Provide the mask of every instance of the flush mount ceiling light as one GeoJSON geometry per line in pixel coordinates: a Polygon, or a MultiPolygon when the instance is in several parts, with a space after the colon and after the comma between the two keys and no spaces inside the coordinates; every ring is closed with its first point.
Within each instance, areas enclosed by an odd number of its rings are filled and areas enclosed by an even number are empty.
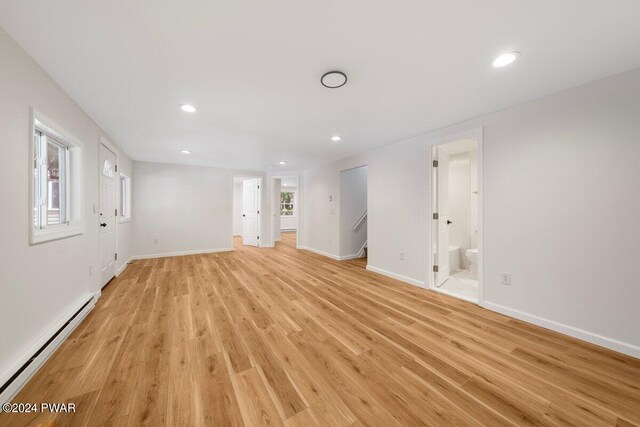
{"type": "Polygon", "coordinates": [[[281,165],[285,165],[288,163],[285,161],[279,161],[279,164],[281,165]]]}
{"type": "Polygon", "coordinates": [[[513,52],[505,53],[499,56],[494,60],[492,65],[497,68],[502,67],[503,67],[512,63],[517,59],[520,54],[520,52],[515,51],[513,52]]]}
{"type": "Polygon", "coordinates": [[[183,104],[181,105],[180,106],[181,110],[185,112],[192,113],[196,112],[196,108],[194,106],[187,104],[183,104]]]}
{"type": "Polygon", "coordinates": [[[188,150],[184,149],[186,150],[181,150],[181,153],[184,154],[189,154],[193,153],[189,150],[188,150]]]}
{"type": "Polygon", "coordinates": [[[346,74],[340,71],[330,71],[326,73],[321,77],[321,84],[328,88],[338,88],[343,86],[347,83],[347,78],[346,74]]]}
{"type": "Polygon", "coordinates": [[[342,138],[339,136],[332,136],[331,139],[334,142],[339,142],[342,138]]]}

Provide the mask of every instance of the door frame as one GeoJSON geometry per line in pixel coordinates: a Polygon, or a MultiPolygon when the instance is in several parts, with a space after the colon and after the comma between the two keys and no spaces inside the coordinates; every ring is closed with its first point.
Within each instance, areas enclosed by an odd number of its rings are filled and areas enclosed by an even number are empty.
{"type": "Polygon", "coordinates": [[[455,297],[482,306],[484,301],[484,231],[483,208],[484,204],[483,177],[484,164],[483,147],[483,125],[466,130],[452,133],[430,139],[426,142],[427,156],[425,179],[427,183],[425,202],[426,221],[428,225],[426,229],[427,245],[425,268],[425,283],[428,289],[455,297]],[[474,138],[477,142],[478,208],[478,300],[474,301],[451,293],[435,286],[433,271],[434,254],[433,245],[433,209],[432,198],[433,186],[432,177],[433,147],[465,138],[474,138]]]}
{"type": "Polygon", "coordinates": [[[263,176],[259,175],[236,174],[232,174],[230,185],[231,185],[231,218],[230,247],[232,251],[235,250],[234,243],[233,223],[234,217],[233,206],[234,208],[234,182],[235,178],[248,179],[258,179],[259,190],[258,193],[258,219],[257,224],[258,232],[258,249],[267,246],[260,241],[262,236],[262,231],[263,195],[264,187],[263,189],[264,181],[263,176]]]}
{"type": "MultiPolygon", "coordinates": [[[[115,200],[113,205],[117,207],[119,215],[121,208],[118,203],[119,185],[119,175],[120,171],[119,162],[119,150],[108,140],[104,137],[100,135],[99,142],[99,147],[97,159],[98,181],[98,196],[97,211],[95,208],[93,213],[98,215],[96,225],[98,230],[100,230],[100,201],[102,200],[101,196],[100,173],[102,166],[100,162],[100,146],[104,146],[116,156],[115,174],[114,172],[115,183],[114,194],[115,200]]],[[[93,270],[99,272],[101,271],[101,233],[98,231],[98,268],[93,270]]],[[[116,216],[114,223],[115,223],[115,251],[118,253],[119,218],[116,216]]],[[[98,289],[100,290],[110,282],[102,286],[101,279],[101,275],[97,274],[98,289]]],[[[114,278],[118,277],[119,273],[118,262],[120,260],[114,260],[116,261],[114,278]]]]}
{"type": "MultiPolygon", "coordinates": [[[[300,244],[300,233],[302,221],[302,203],[300,202],[302,195],[301,183],[299,174],[291,173],[293,174],[272,175],[269,177],[270,187],[269,193],[271,200],[276,201],[274,191],[275,185],[275,179],[291,178],[295,178],[297,183],[295,201],[294,203],[297,214],[298,225],[296,231],[296,249],[298,249],[300,244]]],[[[270,218],[271,242],[271,247],[275,246],[274,232],[275,225],[274,214],[270,218]]],[[[276,214],[279,210],[279,204],[272,207],[273,213],[276,214]]]]}

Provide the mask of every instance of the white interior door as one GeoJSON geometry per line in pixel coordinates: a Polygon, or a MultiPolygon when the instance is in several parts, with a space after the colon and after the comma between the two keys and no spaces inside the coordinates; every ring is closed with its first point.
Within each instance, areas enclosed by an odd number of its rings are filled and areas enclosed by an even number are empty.
{"type": "Polygon", "coordinates": [[[116,210],[116,155],[104,145],[100,144],[100,212],[100,257],[101,285],[103,286],[115,276],[116,270],[116,210]]]}
{"type": "Polygon", "coordinates": [[[259,179],[248,179],[243,181],[243,244],[245,245],[258,246],[259,230],[259,179]]]}
{"type": "Polygon", "coordinates": [[[434,183],[435,205],[434,212],[438,214],[438,218],[436,221],[436,233],[435,255],[434,260],[439,270],[435,274],[435,283],[439,288],[449,277],[450,272],[449,261],[449,220],[448,197],[449,175],[449,157],[447,153],[435,146],[434,151],[438,166],[434,168],[434,183]]]}

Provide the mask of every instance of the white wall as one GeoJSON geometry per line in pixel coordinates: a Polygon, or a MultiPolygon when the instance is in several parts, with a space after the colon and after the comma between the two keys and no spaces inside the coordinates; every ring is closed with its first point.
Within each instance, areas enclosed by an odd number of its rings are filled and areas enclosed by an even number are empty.
{"type": "Polygon", "coordinates": [[[281,240],[281,232],[282,222],[281,217],[279,213],[280,205],[280,196],[282,189],[282,178],[274,178],[273,183],[273,195],[272,199],[273,207],[272,215],[273,219],[273,238],[274,242],[281,240]]]}
{"type": "MultiPolygon", "coordinates": [[[[231,250],[233,246],[233,177],[241,175],[253,175],[264,178],[264,174],[249,172],[238,172],[230,170],[206,167],[177,165],[143,162],[134,162],[134,197],[136,209],[133,223],[134,237],[133,251],[134,257],[151,257],[157,255],[163,255],[231,250]]],[[[268,224],[266,215],[261,215],[261,229],[263,234],[268,224]]],[[[262,187],[261,199],[265,203],[265,191],[262,187]]]]}
{"type": "Polygon", "coordinates": [[[359,253],[367,238],[367,222],[366,218],[359,226],[354,232],[354,226],[360,219],[367,209],[367,166],[363,166],[340,172],[340,177],[340,257],[353,257],[359,253]]]}
{"type": "Polygon", "coordinates": [[[243,185],[241,180],[234,179],[233,188],[233,236],[241,236],[243,231],[243,222],[242,218],[243,210],[243,185]]]}
{"type": "Polygon", "coordinates": [[[638,240],[640,230],[640,124],[640,68],[632,71],[472,120],[462,124],[386,146],[367,153],[304,172],[308,187],[306,233],[306,245],[318,251],[336,255],[336,247],[327,242],[338,234],[339,224],[331,213],[327,195],[338,193],[340,172],[345,164],[369,164],[369,188],[369,266],[423,286],[427,276],[427,243],[431,240],[426,208],[430,190],[427,146],[446,136],[484,125],[484,305],[640,357],[640,312],[637,305],[640,298],[636,260],[640,255],[638,240]],[[500,272],[512,273],[512,286],[500,285],[500,272]],[[399,213],[396,207],[398,198],[406,205],[399,213]]]}
{"type": "MultiPolygon", "coordinates": [[[[98,216],[92,209],[93,203],[98,203],[98,151],[100,137],[108,137],[99,126],[0,28],[0,132],[0,158],[4,159],[0,182],[0,199],[4,202],[0,211],[0,325],[0,384],[4,383],[36,348],[56,331],[52,329],[58,322],[74,313],[88,298],[99,290],[99,236],[98,216]],[[30,106],[36,109],[83,142],[82,153],[82,211],[84,222],[84,234],[76,236],[29,246],[29,231],[31,214],[29,210],[29,149],[34,137],[30,133],[30,106]],[[93,266],[93,276],[89,274],[89,265],[93,266]]],[[[122,237],[118,249],[126,253],[127,237],[122,237]]],[[[128,160],[122,150],[118,150],[121,164],[126,164],[128,160]]]]}
{"type": "Polygon", "coordinates": [[[134,188],[136,211],[134,222],[134,244],[133,249],[135,257],[191,252],[225,250],[231,250],[230,237],[232,233],[232,171],[212,168],[141,162],[134,162],[135,179],[134,188]]]}

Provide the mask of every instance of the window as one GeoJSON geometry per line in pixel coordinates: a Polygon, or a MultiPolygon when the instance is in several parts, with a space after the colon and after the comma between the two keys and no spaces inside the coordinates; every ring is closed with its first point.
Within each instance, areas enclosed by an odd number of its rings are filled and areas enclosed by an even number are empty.
{"type": "Polygon", "coordinates": [[[38,243],[81,233],[79,218],[79,187],[71,182],[72,177],[78,179],[79,175],[75,169],[79,170],[80,146],[38,118],[34,111],[33,122],[33,140],[31,154],[32,168],[32,180],[30,184],[32,191],[30,216],[32,224],[30,238],[30,243],[38,243]]]}
{"type": "Polygon", "coordinates": [[[295,192],[281,192],[281,216],[295,216],[295,192]]]}
{"type": "Polygon", "coordinates": [[[40,230],[51,227],[67,224],[67,201],[68,197],[67,184],[68,147],[40,130],[36,129],[34,137],[34,227],[40,230]]]}
{"type": "Polygon", "coordinates": [[[127,175],[120,173],[120,222],[126,222],[131,220],[131,178],[127,175]]]}

